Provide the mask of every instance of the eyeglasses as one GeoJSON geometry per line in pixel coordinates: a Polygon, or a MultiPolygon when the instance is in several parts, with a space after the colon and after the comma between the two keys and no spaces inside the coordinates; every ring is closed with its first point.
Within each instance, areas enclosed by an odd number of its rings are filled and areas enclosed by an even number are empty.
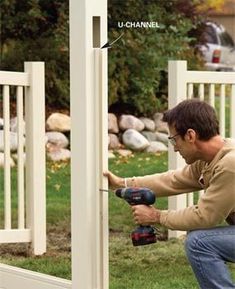
{"type": "Polygon", "coordinates": [[[176,142],[175,137],[181,134],[178,133],[172,136],[168,137],[169,142],[174,146],[176,145],[176,142]]]}

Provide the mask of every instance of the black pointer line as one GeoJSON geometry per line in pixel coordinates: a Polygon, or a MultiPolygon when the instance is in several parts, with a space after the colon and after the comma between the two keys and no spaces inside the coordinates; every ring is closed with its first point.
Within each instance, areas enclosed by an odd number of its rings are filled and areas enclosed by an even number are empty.
{"type": "Polygon", "coordinates": [[[119,40],[124,34],[123,32],[118,38],[113,41],[114,42],[109,43],[109,41],[104,45],[101,47],[101,49],[106,48],[111,48],[113,44],[119,40]]]}

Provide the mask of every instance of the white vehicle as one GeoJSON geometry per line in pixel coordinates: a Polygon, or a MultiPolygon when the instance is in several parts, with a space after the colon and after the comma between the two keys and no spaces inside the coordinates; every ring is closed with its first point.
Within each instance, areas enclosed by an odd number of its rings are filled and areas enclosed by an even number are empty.
{"type": "Polygon", "coordinates": [[[206,62],[205,65],[208,70],[219,71],[235,71],[235,46],[234,41],[222,25],[217,24],[213,22],[205,22],[205,28],[200,38],[202,44],[198,46],[200,51],[201,51],[206,62]]]}

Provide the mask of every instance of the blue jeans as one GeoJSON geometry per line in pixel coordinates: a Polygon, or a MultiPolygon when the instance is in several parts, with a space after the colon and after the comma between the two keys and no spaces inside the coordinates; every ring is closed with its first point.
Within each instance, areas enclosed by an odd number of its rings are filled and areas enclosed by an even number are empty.
{"type": "Polygon", "coordinates": [[[227,262],[231,262],[235,263],[235,225],[231,225],[233,226],[218,227],[210,229],[196,230],[189,232],[185,244],[185,248],[188,258],[201,289],[234,289],[235,285],[232,281],[230,273],[226,264],[227,262]]]}

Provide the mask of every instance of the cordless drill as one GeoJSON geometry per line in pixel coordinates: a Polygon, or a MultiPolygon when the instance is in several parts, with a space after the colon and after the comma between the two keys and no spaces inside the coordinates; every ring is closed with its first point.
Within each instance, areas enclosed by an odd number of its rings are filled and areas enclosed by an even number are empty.
{"type": "MultiPolygon", "coordinates": [[[[138,205],[142,204],[147,205],[152,205],[155,201],[155,195],[150,189],[142,187],[129,187],[125,188],[120,188],[115,190],[115,194],[119,197],[124,199],[125,200],[131,205],[138,205]]],[[[145,245],[153,243],[156,243],[157,240],[156,235],[156,230],[154,227],[150,226],[143,226],[141,225],[135,229],[131,234],[132,242],[134,246],[138,246],[145,245]]]]}

